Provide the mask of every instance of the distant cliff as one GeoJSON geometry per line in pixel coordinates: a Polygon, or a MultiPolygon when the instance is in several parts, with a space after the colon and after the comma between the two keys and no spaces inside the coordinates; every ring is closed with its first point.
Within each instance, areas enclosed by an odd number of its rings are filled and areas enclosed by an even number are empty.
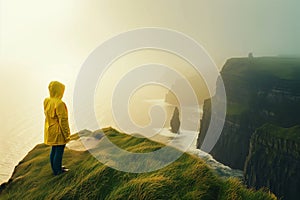
{"type": "MultiPolygon", "coordinates": [[[[271,123],[276,124],[282,127],[289,127],[300,123],[300,59],[292,58],[262,57],[264,58],[237,58],[228,60],[221,71],[221,75],[223,79],[227,96],[227,111],[225,123],[221,136],[211,153],[217,160],[233,168],[239,169],[243,170],[245,161],[249,151],[249,145],[251,136],[255,129],[266,123],[271,123]]],[[[201,121],[201,128],[197,145],[200,148],[206,133],[210,120],[210,100],[206,100],[204,104],[204,110],[203,117],[201,121]]],[[[217,99],[218,92],[214,98],[217,99]]]]}
{"type": "MultiPolygon", "coordinates": [[[[300,165],[299,160],[299,151],[300,143],[299,139],[294,139],[300,137],[300,133],[293,128],[289,129],[282,129],[295,126],[300,124],[300,58],[291,58],[265,57],[263,58],[241,58],[231,59],[227,61],[221,72],[224,83],[227,96],[227,109],[225,123],[220,138],[211,153],[216,160],[236,169],[245,169],[245,177],[247,185],[259,188],[264,186],[269,188],[278,195],[288,197],[285,199],[291,199],[294,194],[300,195],[298,192],[300,187],[299,178],[300,165]],[[276,125],[277,128],[264,127],[268,123],[276,125]],[[294,137],[288,137],[289,130],[293,130],[294,137]],[[263,126],[264,128],[258,129],[263,126]]],[[[211,100],[218,102],[218,92],[214,97],[205,101],[203,111],[203,117],[201,121],[201,127],[196,147],[200,148],[204,138],[210,122],[211,110],[211,100]]]]}
{"type": "Polygon", "coordinates": [[[251,137],[249,154],[246,160],[244,174],[245,172],[245,178],[246,184],[256,188],[267,187],[279,197],[283,197],[283,199],[292,200],[298,200],[300,196],[300,130],[300,126],[296,126],[291,128],[283,128],[273,125],[267,124],[257,130],[251,137]]]}

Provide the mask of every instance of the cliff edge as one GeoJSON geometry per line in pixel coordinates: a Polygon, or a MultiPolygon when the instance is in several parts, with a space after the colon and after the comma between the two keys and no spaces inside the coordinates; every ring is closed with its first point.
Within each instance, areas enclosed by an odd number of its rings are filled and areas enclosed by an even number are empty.
{"type": "MultiPolygon", "coordinates": [[[[52,175],[49,162],[49,155],[50,147],[43,144],[39,144],[17,165],[12,176],[8,182],[0,186],[0,199],[146,199],[224,199],[248,199],[259,200],[268,199],[277,199],[274,195],[261,190],[257,191],[247,189],[239,180],[231,178],[225,179],[219,177],[199,158],[183,152],[181,157],[171,164],[159,170],[146,173],[128,173],[115,170],[104,165],[97,160],[87,151],[77,151],[66,149],[63,162],[71,170],[67,173],[56,176],[52,175]]],[[[144,138],[137,138],[117,131],[111,128],[103,129],[105,135],[115,144],[128,151],[141,153],[157,150],[165,145],[144,138]]],[[[78,140],[78,135],[73,135],[72,140],[78,140]]],[[[99,135],[91,133],[93,138],[99,135]]]]}

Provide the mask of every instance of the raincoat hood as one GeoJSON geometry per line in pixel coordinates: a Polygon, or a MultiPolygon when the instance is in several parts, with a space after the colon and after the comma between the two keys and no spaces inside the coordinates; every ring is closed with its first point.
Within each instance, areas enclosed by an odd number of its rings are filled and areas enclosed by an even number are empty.
{"type": "Polygon", "coordinates": [[[68,112],[66,104],[62,101],[63,93],[64,95],[65,86],[61,83],[57,81],[51,81],[48,87],[50,95],[50,98],[45,98],[44,103],[45,124],[44,129],[44,143],[48,145],[63,145],[67,143],[70,139],[70,130],[68,120],[68,112]]]}
{"type": "Polygon", "coordinates": [[[54,81],[50,82],[50,83],[48,87],[51,99],[52,98],[57,98],[61,99],[63,96],[65,88],[65,87],[66,86],[61,83],[57,81],[54,81]]]}

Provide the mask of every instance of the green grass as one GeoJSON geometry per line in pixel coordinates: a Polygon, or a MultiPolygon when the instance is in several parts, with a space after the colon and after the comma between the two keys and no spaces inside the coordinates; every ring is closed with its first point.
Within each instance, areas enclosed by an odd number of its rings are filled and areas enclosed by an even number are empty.
{"type": "Polygon", "coordinates": [[[299,125],[287,128],[286,128],[271,124],[264,124],[264,125],[256,130],[259,131],[259,133],[264,135],[267,138],[271,137],[280,138],[288,140],[292,140],[296,142],[298,141],[299,143],[300,139],[300,127],[299,125]]]}
{"type": "MultiPolygon", "coordinates": [[[[53,176],[51,172],[48,155],[51,148],[43,144],[39,144],[23,159],[15,169],[13,176],[7,184],[1,186],[0,199],[115,199],[179,199],[219,199],[223,200],[232,199],[251,199],[255,200],[264,199],[277,199],[274,195],[262,190],[256,191],[246,188],[239,180],[231,178],[225,179],[218,177],[202,160],[195,156],[184,153],[180,158],[168,166],[153,172],[137,174],[135,173],[127,173],[115,170],[100,163],[87,151],[83,152],[78,152],[66,149],[64,156],[64,164],[71,169],[68,173],[57,176],[53,176]]],[[[124,134],[120,133],[113,129],[109,128],[103,130],[111,141],[122,148],[135,152],[148,152],[163,147],[163,145],[143,138],[137,138],[124,134]]],[[[72,135],[73,140],[78,138],[78,135],[72,135]]]]}
{"type": "Polygon", "coordinates": [[[230,73],[238,76],[252,72],[257,72],[270,75],[271,76],[276,77],[280,79],[291,80],[300,80],[300,77],[296,75],[300,73],[300,58],[295,58],[273,57],[257,57],[252,59],[244,58],[233,58],[228,60],[223,69],[223,73],[230,73]]]}

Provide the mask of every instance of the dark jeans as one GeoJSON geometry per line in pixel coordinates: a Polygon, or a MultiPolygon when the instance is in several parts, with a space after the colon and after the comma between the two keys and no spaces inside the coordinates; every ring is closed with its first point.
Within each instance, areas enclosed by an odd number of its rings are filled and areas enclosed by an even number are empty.
{"type": "Polygon", "coordinates": [[[50,161],[52,170],[55,176],[61,173],[62,171],[62,159],[64,151],[65,145],[59,145],[55,146],[52,146],[52,148],[50,154],[50,161]]]}

